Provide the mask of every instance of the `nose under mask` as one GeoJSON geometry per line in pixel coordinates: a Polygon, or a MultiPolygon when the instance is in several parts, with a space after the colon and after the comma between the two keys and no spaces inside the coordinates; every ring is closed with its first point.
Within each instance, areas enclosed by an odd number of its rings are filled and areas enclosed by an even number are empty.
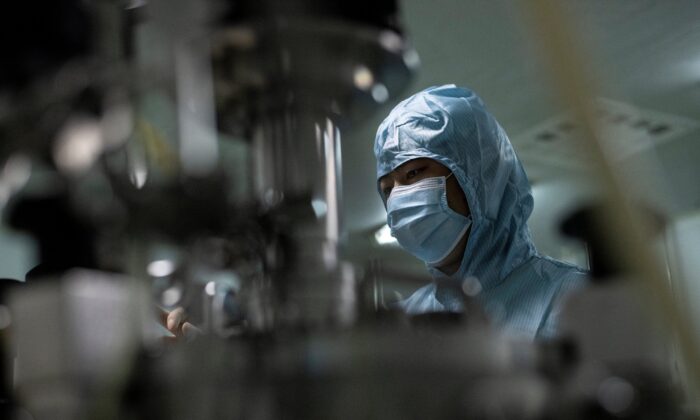
{"type": "Polygon", "coordinates": [[[437,177],[427,178],[410,185],[395,187],[392,191],[387,202],[387,213],[388,223],[392,234],[403,248],[428,264],[435,264],[445,259],[455,248],[472,223],[471,217],[462,215],[449,208],[447,200],[446,182],[449,177],[437,177]]]}

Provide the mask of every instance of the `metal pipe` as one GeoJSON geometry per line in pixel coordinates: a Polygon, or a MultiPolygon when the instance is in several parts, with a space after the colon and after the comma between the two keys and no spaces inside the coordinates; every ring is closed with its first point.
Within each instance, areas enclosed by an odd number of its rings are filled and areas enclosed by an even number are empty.
{"type": "Polygon", "coordinates": [[[338,251],[341,234],[341,176],[340,131],[331,118],[313,112],[289,110],[266,118],[257,128],[253,143],[255,160],[256,188],[258,199],[272,219],[284,240],[282,263],[273,277],[280,291],[285,322],[302,322],[308,326],[351,319],[347,314],[338,314],[340,310],[348,311],[347,299],[353,300],[354,296],[349,296],[347,284],[337,280],[342,276],[338,251]]]}

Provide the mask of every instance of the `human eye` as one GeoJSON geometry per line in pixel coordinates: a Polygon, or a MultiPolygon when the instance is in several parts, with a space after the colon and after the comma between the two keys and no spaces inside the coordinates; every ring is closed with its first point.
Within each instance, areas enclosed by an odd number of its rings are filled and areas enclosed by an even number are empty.
{"type": "Polygon", "coordinates": [[[406,172],[406,179],[408,180],[412,179],[418,175],[424,169],[421,167],[419,168],[414,168],[406,172]]]}

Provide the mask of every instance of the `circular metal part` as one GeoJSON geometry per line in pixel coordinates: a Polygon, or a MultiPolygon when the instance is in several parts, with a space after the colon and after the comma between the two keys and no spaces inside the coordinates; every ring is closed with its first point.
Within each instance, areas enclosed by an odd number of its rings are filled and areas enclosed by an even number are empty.
{"type": "Polygon", "coordinates": [[[264,20],[242,23],[224,29],[215,34],[212,44],[216,96],[219,124],[223,130],[235,132],[243,127],[249,127],[262,117],[292,108],[312,109],[319,113],[353,119],[360,118],[399,93],[407,85],[418,62],[417,55],[405,38],[391,30],[339,20],[322,19],[311,17],[270,17],[264,20]]]}

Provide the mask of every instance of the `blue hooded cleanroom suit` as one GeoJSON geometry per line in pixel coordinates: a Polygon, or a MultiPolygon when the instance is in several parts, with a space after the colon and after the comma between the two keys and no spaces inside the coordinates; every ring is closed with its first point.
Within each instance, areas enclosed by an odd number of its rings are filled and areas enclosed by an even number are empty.
{"type": "Polygon", "coordinates": [[[585,283],[586,274],[574,266],[540,255],[534,247],[526,222],[533,209],[533,200],[527,176],[512,147],[507,135],[474,92],[450,84],[424,90],[398,104],[378,128],[374,149],[377,162],[377,180],[405,162],[417,158],[432,158],[451,170],[464,191],[471,212],[472,224],[461,266],[455,274],[447,275],[428,265],[435,282],[418,290],[401,304],[409,314],[439,311],[461,311],[463,300],[454,296],[455,282],[477,279],[480,291],[475,297],[484,307],[492,320],[510,333],[530,338],[553,336],[562,297],[585,283]]]}

